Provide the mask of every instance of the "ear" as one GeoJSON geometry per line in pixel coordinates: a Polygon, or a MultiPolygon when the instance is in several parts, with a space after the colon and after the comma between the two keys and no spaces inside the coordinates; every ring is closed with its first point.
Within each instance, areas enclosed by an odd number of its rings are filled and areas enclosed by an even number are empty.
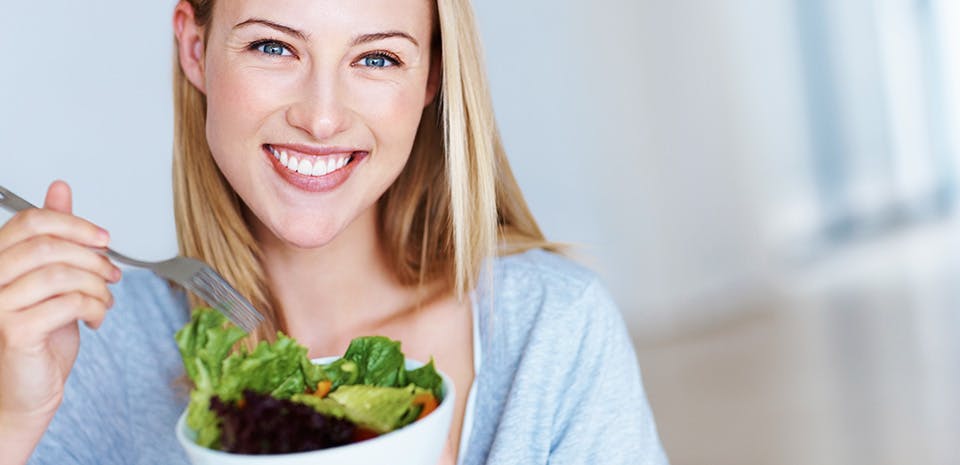
{"type": "Polygon", "coordinates": [[[197,26],[192,6],[186,0],[181,0],[177,5],[174,11],[173,22],[174,30],[177,41],[179,63],[187,78],[201,93],[205,93],[204,76],[204,64],[203,57],[204,53],[203,30],[197,26]]]}
{"type": "Polygon", "coordinates": [[[424,107],[428,106],[433,102],[437,95],[441,83],[442,71],[442,56],[439,47],[437,47],[432,50],[430,61],[430,68],[428,77],[424,107]]]}

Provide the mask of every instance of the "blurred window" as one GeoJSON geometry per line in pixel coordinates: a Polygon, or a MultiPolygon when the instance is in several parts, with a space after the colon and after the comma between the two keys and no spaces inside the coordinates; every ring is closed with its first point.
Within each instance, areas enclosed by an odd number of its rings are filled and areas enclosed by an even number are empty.
{"type": "Polygon", "coordinates": [[[796,0],[801,48],[813,148],[816,193],[821,219],[818,234],[820,240],[832,245],[882,233],[927,219],[944,217],[955,209],[957,190],[957,160],[955,107],[957,82],[958,18],[956,0],[796,0]]]}

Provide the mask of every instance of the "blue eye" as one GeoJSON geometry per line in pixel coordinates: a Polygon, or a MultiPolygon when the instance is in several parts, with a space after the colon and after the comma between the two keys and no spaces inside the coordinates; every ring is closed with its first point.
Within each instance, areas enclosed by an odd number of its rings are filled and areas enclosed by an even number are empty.
{"type": "Polygon", "coordinates": [[[375,68],[382,68],[389,67],[397,65],[397,61],[383,54],[374,54],[363,57],[359,62],[364,66],[375,68]]]}
{"type": "Polygon", "coordinates": [[[291,56],[292,54],[286,46],[279,42],[273,41],[265,41],[254,44],[254,48],[264,54],[278,56],[291,56]]]}

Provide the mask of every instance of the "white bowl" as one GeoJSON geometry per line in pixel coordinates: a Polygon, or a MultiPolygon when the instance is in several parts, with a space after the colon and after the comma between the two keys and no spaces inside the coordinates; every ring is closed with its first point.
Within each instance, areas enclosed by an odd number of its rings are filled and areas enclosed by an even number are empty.
{"type": "MultiPolygon", "coordinates": [[[[250,455],[229,453],[205,448],[195,443],[196,434],[186,426],[186,410],[180,417],[176,426],[176,436],[193,465],[231,465],[235,464],[292,465],[322,464],[357,465],[385,464],[400,465],[434,465],[438,462],[446,443],[451,423],[456,394],[453,383],[446,375],[438,370],[443,380],[443,398],[437,409],[425,417],[395,431],[357,443],[315,451],[285,454],[265,455],[250,455]]],[[[423,362],[406,359],[407,370],[422,366],[423,362]]],[[[328,357],[313,360],[314,363],[328,363],[340,357],[328,357]]]]}

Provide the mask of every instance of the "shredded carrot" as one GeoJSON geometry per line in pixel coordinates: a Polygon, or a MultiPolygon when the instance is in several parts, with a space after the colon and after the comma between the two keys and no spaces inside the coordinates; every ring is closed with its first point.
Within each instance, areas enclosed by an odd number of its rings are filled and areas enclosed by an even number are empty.
{"type": "Polygon", "coordinates": [[[332,386],[332,382],[328,380],[324,380],[319,382],[315,391],[316,392],[312,393],[318,397],[323,398],[327,396],[330,391],[332,386]]]}
{"type": "Polygon", "coordinates": [[[417,419],[422,419],[433,411],[438,407],[437,399],[430,393],[422,393],[415,396],[412,402],[415,405],[422,405],[423,407],[417,419]]]}
{"type": "Polygon", "coordinates": [[[237,402],[237,408],[241,409],[245,407],[246,402],[245,398],[240,398],[237,402]]]}

